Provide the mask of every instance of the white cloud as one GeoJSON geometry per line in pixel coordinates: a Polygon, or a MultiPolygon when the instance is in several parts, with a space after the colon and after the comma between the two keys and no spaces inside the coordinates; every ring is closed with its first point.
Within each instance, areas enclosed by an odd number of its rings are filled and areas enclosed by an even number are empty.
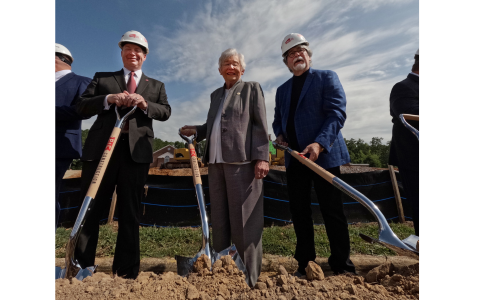
{"type": "Polygon", "coordinates": [[[154,122],[155,135],[166,140],[179,140],[177,129],[186,124],[203,124],[206,120],[211,93],[222,85],[223,81],[217,70],[217,62],[221,52],[230,47],[236,48],[244,54],[247,66],[243,81],[257,81],[262,85],[266,99],[268,127],[271,134],[274,111],[274,99],[277,87],[292,76],[282,61],[280,48],[283,37],[290,32],[299,32],[305,36],[313,50],[313,68],[334,70],[338,74],[347,96],[347,121],[342,131],[345,138],[362,138],[368,141],[374,136],[383,137],[386,141],[390,139],[392,126],[388,108],[390,90],[394,84],[404,78],[412,63],[413,54],[418,47],[418,11],[399,18],[397,23],[381,26],[359,25],[367,13],[380,15],[380,19],[392,18],[394,9],[402,8],[410,1],[381,0],[371,1],[298,1],[282,1],[253,0],[255,1],[221,1],[207,2],[203,10],[191,12],[186,11],[174,30],[157,25],[154,35],[159,44],[157,53],[162,63],[151,76],[166,83],[167,93],[170,86],[181,83],[193,86],[181,99],[168,99],[172,107],[172,117],[166,122],[154,122]]]}

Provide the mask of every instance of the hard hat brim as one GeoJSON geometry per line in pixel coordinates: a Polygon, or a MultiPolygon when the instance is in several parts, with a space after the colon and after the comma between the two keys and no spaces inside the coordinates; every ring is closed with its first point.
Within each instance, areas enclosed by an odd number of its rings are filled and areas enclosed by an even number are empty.
{"type": "Polygon", "coordinates": [[[118,43],[119,47],[123,50],[123,45],[126,44],[133,44],[137,45],[143,49],[143,52],[144,50],[145,54],[148,54],[149,53],[149,49],[142,45],[138,43],[136,43],[129,41],[122,41],[118,43]]]}

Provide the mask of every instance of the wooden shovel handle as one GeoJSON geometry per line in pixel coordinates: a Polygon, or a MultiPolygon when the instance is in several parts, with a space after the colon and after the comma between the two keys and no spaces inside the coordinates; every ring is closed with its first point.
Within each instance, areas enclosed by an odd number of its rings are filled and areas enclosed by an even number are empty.
{"type": "Polygon", "coordinates": [[[121,128],[115,126],[106,146],[105,150],[101,158],[95,173],[88,190],[86,196],[90,197],[94,199],[95,197],[101,182],[112,154],[114,150],[120,134],[121,132],[121,128]]]}
{"type": "Polygon", "coordinates": [[[419,115],[405,114],[403,114],[403,116],[406,120],[419,121],[419,115]]]}
{"type": "Polygon", "coordinates": [[[198,162],[195,149],[193,144],[191,143],[187,146],[189,147],[190,155],[191,156],[190,159],[193,176],[193,181],[195,186],[198,184],[202,184],[200,173],[198,165],[198,162]]]}
{"type": "Polygon", "coordinates": [[[333,178],[335,177],[334,175],[327,171],[323,168],[306,157],[300,154],[296,151],[292,149],[291,155],[297,159],[298,159],[298,161],[307,166],[316,173],[322,177],[326,180],[331,183],[333,178]]]}

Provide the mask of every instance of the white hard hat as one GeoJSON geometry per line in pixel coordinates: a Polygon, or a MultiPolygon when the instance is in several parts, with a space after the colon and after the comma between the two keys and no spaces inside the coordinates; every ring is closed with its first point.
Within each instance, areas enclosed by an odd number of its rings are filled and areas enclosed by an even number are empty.
{"type": "Polygon", "coordinates": [[[140,32],[133,30],[129,31],[127,31],[122,37],[118,44],[121,49],[123,49],[123,45],[126,43],[133,43],[141,46],[145,48],[146,50],[146,55],[149,52],[148,43],[146,39],[140,32]]]}
{"type": "Polygon", "coordinates": [[[415,55],[419,55],[419,49],[417,49],[417,51],[415,55]]]}
{"type": "Polygon", "coordinates": [[[70,52],[65,46],[61,45],[62,44],[55,43],[55,53],[60,53],[65,55],[68,56],[71,61],[72,64],[73,62],[73,58],[70,52]]]}
{"type": "Polygon", "coordinates": [[[281,47],[282,52],[282,56],[290,49],[300,44],[304,44],[308,46],[309,44],[305,38],[300,34],[296,33],[290,33],[283,39],[281,47]]]}

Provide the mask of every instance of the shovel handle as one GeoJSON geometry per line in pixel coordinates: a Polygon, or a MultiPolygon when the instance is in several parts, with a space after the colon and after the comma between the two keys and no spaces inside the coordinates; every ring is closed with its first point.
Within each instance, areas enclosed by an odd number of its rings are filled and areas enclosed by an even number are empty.
{"type": "Polygon", "coordinates": [[[275,148],[283,150],[288,152],[300,162],[308,167],[323,178],[329,182],[331,182],[333,178],[337,177],[335,176],[326,170],[309,159],[303,155],[292,149],[288,147],[281,145],[276,142],[274,142],[272,143],[275,148]]]}
{"type": "Polygon", "coordinates": [[[193,181],[195,186],[198,184],[202,184],[200,172],[199,168],[198,163],[196,152],[194,145],[191,143],[188,144],[188,145],[190,153],[191,166],[193,175],[193,181]]]}
{"type": "Polygon", "coordinates": [[[117,116],[117,120],[114,127],[110,137],[107,143],[103,154],[101,158],[97,168],[95,172],[88,190],[86,196],[90,197],[94,199],[98,190],[103,177],[112,154],[114,150],[119,137],[126,120],[135,112],[137,106],[135,106],[126,114],[122,118],[118,112],[118,109],[115,105],[115,111],[117,116]]]}
{"type": "Polygon", "coordinates": [[[95,172],[88,190],[86,195],[94,199],[104,175],[106,169],[108,164],[117,142],[122,129],[118,127],[114,127],[111,135],[106,145],[106,147],[95,172]]]}
{"type": "Polygon", "coordinates": [[[404,118],[404,119],[409,120],[415,121],[419,121],[419,115],[406,114],[402,114],[404,118]]]}

